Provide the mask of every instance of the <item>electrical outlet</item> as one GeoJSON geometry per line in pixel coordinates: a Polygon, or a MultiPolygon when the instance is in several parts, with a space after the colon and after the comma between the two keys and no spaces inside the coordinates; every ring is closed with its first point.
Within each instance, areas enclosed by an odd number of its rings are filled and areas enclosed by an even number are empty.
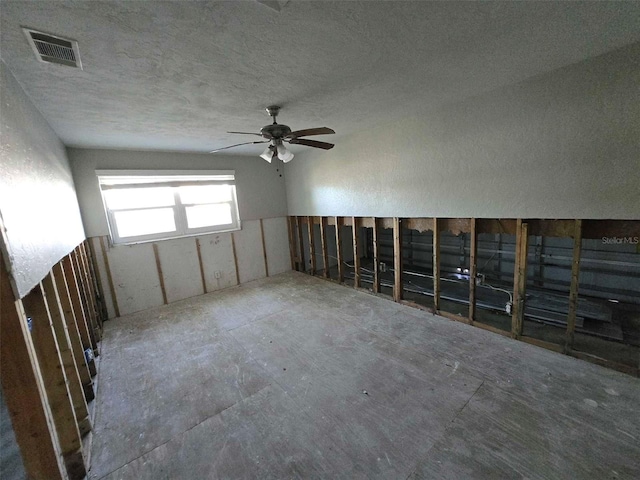
{"type": "Polygon", "coordinates": [[[215,279],[220,279],[222,276],[222,272],[220,271],[215,271],[214,274],[215,279]]]}
{"type": "Polygon", "coordinates": [[[381,272],[385,272],[387,271],[387,267],[386,263],[382,262],[380,262],[379,265],[379,271],[381,272]]]}
{"type": "Polygon", "coordinates": [[[505,311],[507,314],[511,314],[512,312],[512,304],[511,302],[507,302],[505,306],[505,311]]]}

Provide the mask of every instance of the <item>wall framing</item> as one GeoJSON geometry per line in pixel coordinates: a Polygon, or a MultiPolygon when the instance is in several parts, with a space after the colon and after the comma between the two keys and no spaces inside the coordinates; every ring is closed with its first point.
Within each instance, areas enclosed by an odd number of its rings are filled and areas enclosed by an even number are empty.
{"type": "MultiPolygon", "coordinates": [[[[611,236],[640,237],[640,221],[628,220],[509,219],[443,218],[399,218],[334,216],[336,217],[290,217],[291,225],[297,219],[300,232],[300,219],[305,219],[309,230],[314,223],[336,226],[338,282],[343,285],[345,281],[342,255],[340,225],[353,225],[354,255],[359,256],[356,244],[358,226],[373,228],[373,249],[375,262],[371,289],[361,287],[359,272],[354,275],[354,288],[387,298],[380,293],[379,263],[379,228],[393,228],[393,249],[394,267],[393,300],[420,309],[430,311],[451,320],[460,322],[560,353],[601,365],[635,376],[640,376],[640,363],[634,367],[574,349],[575,314],[578,296],[581,239],[595,239],[611,236]],[[446,231],[458,235],[462,233],[470,234],[471,241],[470,254],[470,276],[475,279],[478,269],[478,235],[483,233],[516,235],[516,266],[514,270],[513,283],[514,300],[511,318],[511,331],[505,331],[478,321],[476,317],[477,305],[476,283],[469,281],[469,314],[465,316],[443,310],[440,304],[439,266],[440,262],[440,249],[439,234],[446,231]],[[526,298],[526,285],[528,246],[527,238],[531,235],[550,237],[572,237],[574,241],[569,307],[564,343],[560,345],[528,336],[523,333],[524,309],[526,298]],[[433,249],[434,281],[434,309],[403,299],[402,286],[402,227],[422,232],[430,230],[436,233],[433,249]]],[[[318,254],[310,247],[310,255],[318,254]]],[[[354,259],[354,265],[359,265],[359,261],[354,259]]],[[[292,252],[297,247],[291,244],[292,252]]]]}

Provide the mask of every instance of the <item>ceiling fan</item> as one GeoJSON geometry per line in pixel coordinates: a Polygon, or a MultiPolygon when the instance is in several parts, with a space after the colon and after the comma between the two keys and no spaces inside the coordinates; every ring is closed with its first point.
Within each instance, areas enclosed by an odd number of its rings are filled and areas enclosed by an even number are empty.
{"type": "Polygon", "coordinates": [[[213,153],[243,145],[269,143],[268,148],[259,156],[270,163],[273,159],[278,158],[287,164],[295,155],[285,147],[284,143],[301,145],[328,150],[335,146],[330,143],[302,138],[307,136],[331,134],[335,134],[335,130],[325,127],[312,128],[303,130],[291,131],[289,126],[277,123],[276,119],[281,106],[273,105],[266,108],[267,113],[273,118],[273,123],[265,126],[261,128],[260,133],[242,132],[226,132],[232,134],[255,135],[262,136],[265,140],[241,143],[217,149],[210,152],[213,153]]]}

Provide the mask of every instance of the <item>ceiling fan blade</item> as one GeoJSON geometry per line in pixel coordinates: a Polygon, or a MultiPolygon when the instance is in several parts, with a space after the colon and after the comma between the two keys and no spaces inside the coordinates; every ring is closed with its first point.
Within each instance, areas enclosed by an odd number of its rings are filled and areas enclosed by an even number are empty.
{"type": "Polygon", "coordinates": [[[292,144],[304,145],[306,146],[328,150],[334,147],[334,144],[319,141],[304,139],[297,138],[293,138],[288,142],[292,144]]]}
{"type": "Polygon", "coordinates": [[[267,143],[270,141],[266,140],[265,141],[261,141],[247,142],[242,143],[229,146],[220,148],[209,152],[210,153],[215,153],[219,151],[228,149],[243,145],[256,144],[267,143]]]}
{"type": "Polygon", "coordinates": [[[335,131],[327,127],[319,127],[317,128],[313,128],[295,131],[292,132],[287,135],[286,134],[286,138],[295,138],[299,137],[316,135],[335,134],[335,131]]]}
{"type": "Polygon", "coordinates": [[[226,133],[235,134],[253,135],[263,136],[259,133],[249,132],[242,132],[230,131],[226,133]]]}

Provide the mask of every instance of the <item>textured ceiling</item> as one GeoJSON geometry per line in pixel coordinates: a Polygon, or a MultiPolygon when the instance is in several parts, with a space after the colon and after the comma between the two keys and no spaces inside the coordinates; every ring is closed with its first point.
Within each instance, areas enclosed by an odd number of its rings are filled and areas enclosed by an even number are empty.
{"type": "MultiPolygon", "coordinates": [[[[496,2],[306,1],[298,0],[203,2],[116,1],[112,2],[0,1],[1,56],[34,103],[66,145],[84,147],[205,151],[254,138],[225,134],[227,130],[256,131],[269,121],[263,107],[276,102],[284,107],[278,120],[296,129],[327,125],[339,132],[335,139],[381,122],[477,94],[588,58],[640,40],[640,2],[496,2]],[[20,27],[26,26],[78,40],[84,71],[37,62],[20,27]]],[[[227,153],[259,153],[260,146],[248,146],[227,153]]]]}

